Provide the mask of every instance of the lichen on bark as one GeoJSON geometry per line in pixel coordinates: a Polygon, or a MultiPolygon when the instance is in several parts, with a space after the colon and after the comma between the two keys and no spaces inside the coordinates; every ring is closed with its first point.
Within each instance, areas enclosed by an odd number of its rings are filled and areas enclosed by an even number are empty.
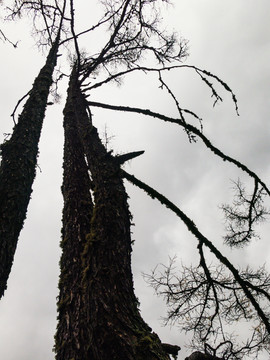
{"type": "MultiPolygon", "coordinates": [[[[159,338],[143,320],[138,307],[138,301],[134,293],[133,281],[131,267],[131,250],[130,221],[131,217],[128,206],[128,197],[124,187],[119,163],[112,154],[107,152],[98,135],[97,129],[93,126],[86,102],[80,89],[75,70],[70,81],[68,93],[68,98],[75,115],[77,129],[91,175],[94,203],[89,232],[84,234],[85,245],[83,251],[77,251],[77,263],[82,265],[81,271],[77,267],[78,275],[82,280],[80,288],[83,306],[80,326],[82,335],[80,347],[77,351],[80,356],[76,355],[76,350],[72,355],[72,325],[70,321],[70,331],[66,326],[66,331],[58,332],[56,346],[57,360],[66,360],[67,358],[61,350],[61,343],[69,348],[66,353],[71,358],[77,359],[108,360],[170,360],[169,356],[159,338]]],[[[65,247],[71,253],[65,256],[70,259],[71,254],[78,245],[76,234],[73,238],[73,247],[65,247]]],[[[75,307],[69,307],[70,312],[67,317],[71,322],[77,311],[75,307]]],[[[73,287],[72,282],[65,282],[62,271],[60,278],[60,284],[73,287]]],[[[68,307],[66,303],[61,305],[60,311],[68,307]]],[[[69,264],[62,264],[65,268],[69,264]]],[[[63,318],[63,311],[59,317],[63,318]]],[[[72,132],[77,136],[77,131],[72,132]]]]}

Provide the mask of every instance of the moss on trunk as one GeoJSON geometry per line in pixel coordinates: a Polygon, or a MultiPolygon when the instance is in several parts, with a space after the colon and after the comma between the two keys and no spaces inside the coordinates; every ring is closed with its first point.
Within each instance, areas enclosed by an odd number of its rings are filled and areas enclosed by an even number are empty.
{"type": "Polygon", "coordinates": [[[82,146],[78,137],[72,105],[69,95],[67,101],[64,111],[64,126],[65,134],[64,155],[63,170],[64,168],[62,190],[64,201],[62,235],[62,240],[61,244],[62,252],[60,267],[61,270],[59,284],[58,315],[58,325],[55,337],[55,345],[56,359],[75,360],[80,360],[85,359],[85,353],[84,346],[85,340],[83,322],[85,315],[86,308],[82,294],[81,288],[82,278],[82,264],[81,255],[85,246],[86,236],[90,231],[90,225],[93,208],[90,191],[90,180],[82,146]]]}
{"type": "MultiPolygon", "coordinates": [[[[122,181],[119,162],[110,154],[106,150],[102,144],[96,129],[92,124],[87,112],[87,105],[76,81],[75,72],[70,83],[69,95],[72,99],[73,108],[76,118],[78,131],[86,156],[92,179],[94,198],[94,207],[89,232],[85,238],[86,242],[83,254],[82,263],[83,277],[82,281],[83,303],[84,308],[83,313],[82,331],[86,337],[80,345],[85,352],[80,359],[103,360],[168,360],[169,356],[165,350],[159,338],[143,320],[138,309],[138,302],[134,292],[131,265],[131,247],[130,224],[131,215],[128,208],[127,195],[122,181]]],[[[60,360],[67,360],[67,357],[56,357],[60,360]]],[[[72,330],[66,335],[72,336],[72,330]]]]}

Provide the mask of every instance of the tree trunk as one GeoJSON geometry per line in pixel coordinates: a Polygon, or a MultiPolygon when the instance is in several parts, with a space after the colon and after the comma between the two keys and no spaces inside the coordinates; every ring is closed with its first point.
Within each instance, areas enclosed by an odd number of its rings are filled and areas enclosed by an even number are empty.
{"type": "MultiPolygon", "coordinates": [[[[128,208],[127,197],[121,176],[119,163],[103,146],[97,132],[96,128],[92,126],[90,115],[84,98],[77,83],[76,73],[74,71],[70,84],[69,92],[76,117],[79,136],[83,145],[92,179],[94,198],[94,206],[90,232],[86,237],[86,244],[83,255],[83,312],[84,318],[82,326],[82,330],[87,333],[83,344],[79,345],[85,349],[85,354],[79,359],[104,360],[170,360],[169,356],[158,337],[143,320],[138,309],[138,301],[134,293],[131,266],[131,247],[130,224],[131,215],[128,208]]],[[[57,359],[66,360],[67,358],[57,357],[57,359]]],[[[72,331],[65,335],[72,336],[72,331]]]]}
{"type": "Polygon", "coordinates": [[[35,176],[35,170],[37,162],[39,140],[47,103],[48,94],[52,81],[52,76],[55,65],[56,65],[59,36],[58,36],[47,57],[46,63],[35,80],[27,101],[19,118],[18,122],[15,126],[13,132],[12,137],[1,145],[1,151],[2,159],[0,169],[0,298],[2,297],[7,286],[7,282],[11,269],[19,235],[24,222],[35,176]]]}
{"type": "Polygon", "coordinates": [[[82,253],[85,246],[86,238],[90,231],[90,224],[92,215],[93,207],[90,191],[90,180],[82,146],[78,137],[74,111],[70,96],[69,94],[64,111],[64,128],[65,134],[64,155],[63,170],[64,168],[62,190],[64,201],[63,215],[62,240],[61,244],[62,252],[60,264],[61,274],[60,272],[58,310],[58,325],[55,337],[55,345],[56,359],[69,360],[67,359],[79,360],[86,359],[85,354],[85,341],[83,323],[86,309],[83,298],[81,289],[82,279],[82,253]]]}

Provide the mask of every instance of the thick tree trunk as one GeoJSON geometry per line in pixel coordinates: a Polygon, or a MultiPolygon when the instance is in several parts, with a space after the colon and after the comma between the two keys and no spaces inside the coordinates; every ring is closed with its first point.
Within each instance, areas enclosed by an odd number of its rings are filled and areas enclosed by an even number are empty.
{"type": "Polygon", "coordinates": [[[82,253],[84,249],[87,236],[90,232],[90,224],[92,215],[93,207],[90,191],[90,180],[82,146],[78,137],[73,108],[69,95],[67,101],[64,111],[64,126],[65,134],[64,155],[63,170],[64,168],[62,192],[64,200],[62,236],[62,255],[60,263],[61,273],[60,272],[58,310],[58,325],[55,337],[55,345],[56,359],[67,360],[69,359],[78,360],[86,359],[85,354],[85,340],[83,324],[86,309],[83,298],[81,289],[82,279],[82,253]]]}
{"type": "MultiPolygon", "coordinates": [[[[85,349],[85,354],[79,359],[104,360],[168,360],[169,356],[158,337],[143,320],[138,309],[138,301],[134,294],[131,266],[131,251],[130,220],[131,216],[128,209],[127,198],[120,172],[119,162],[110,154],[106,150],[101,142],[96,129],[92,124],[87,112],[87,105],[76,81],[76,74],[74,73],[70,83],[69,96],[71,96],[76,117],[79,135],[82,142],[91,174],[94,194],[94,206],[90,232],[86,237],[86,244],[83,255],[83,304],[84,308],[83,312],[84,318],[82,326],[82,330],[87,333],[84,342],[79,345],[85,349]]],[[[63,357],[56,357],[60,360],[68,359],[63,357]]],[[[72,336],[72,331],[68,332],[67,336],[72,336]]]]}
{"type": "Polygon", "coordinates": [[[1,145],[1,153],[2,157],[0,169],[0,298],[2,297],[7,286],[7,282],[11,269],[19,235],[24,222],[35,176],[35,170],[37,162],[39,140],[47,103],[48,94],[52,81],[52,76],[54,68],[56,64],[59,36],[55,42],[50,51],[47,58],[46,63],[35,80],[27,101],[19,118],[18,123],[15,125],[12,136],[8,141],[1,145]]]}

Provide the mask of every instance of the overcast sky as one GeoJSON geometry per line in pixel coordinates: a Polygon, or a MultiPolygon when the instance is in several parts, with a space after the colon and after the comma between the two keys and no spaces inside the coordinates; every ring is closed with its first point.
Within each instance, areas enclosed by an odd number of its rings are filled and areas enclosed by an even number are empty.
{"type": "MultiPolygon", "coordinates": [[[[203,118],[204,133],[227,154],[233,156],[251,168],[269,185],[270,181],[269,148],[270,126],[269,120],[270,70],[270,4],[269,0],[179,0],[163,15],[166,22],[189,41],[189,57],[186,62],[208,70],[222,78],[232,88],[238,99],[240,116],[236,115],[230,95],[219,88],[224,101],[214,108],[210,92],[190,70],[183,70],[168,77],[171,86],[178,95],[181,107],[192,109],[203,118]]],[[[21,234],[7,290],[0,304],[0,358],[6,360],[46,360],[53,359],[52,347],[56,324],[56,302],[60,252],[59,247],[61,224],[62,197],[60,191],[62,171],[62,156],[63,138],[61,114],[65,95],[64,91],[61,104],[48,108],[41,141],[39,163],[33,194],[24,228],[21,234]]],[[[203,233],[218,246],[222,246],[223,223],[219,205],[229,200],[231,195],[231,179],[237,179],[241,174],[235,169],[214,156],[199,141],[195,144],[189,144],[186,134],[179,128],[145,117],[93,109],[95,123],[101,135],[107,130],[112,139],[110,146],[118,153],[137,150],[146,150],[145,154],[126,165],[125,169],[156,188],[179,206],[196,222],[203,233]]],[[[132,230],[135,241],[133,255],[133,265],[136,294],[139,298],[143,317],[163,341],[184,346],[187,337],[176,327],[163,327],[161,317],[166,315],[166,308],[162,299],[157,299],[142,277],[142,272],[148,273],[159,263],[168,263],[168,257],[176,255],[179,262],[196,264],[196,242],[177,218],[139,190],[127,184],[135,226],[132,230]]],[[[0,134],[2,143],[5,133],[11,132],[12,122],[10,115],[18,100],[27,93],[44,60],[30,39],[24,36],[17,49],[0,42],[1,60],[0,75],[1,83],[0,88],[1,110],[0,134]]],[[[91,100],[148,108],[172,116],[177,114],[174,104],[165,92],[158,89],[158,82],[153,76],[137,76],[126,79],[122,87],[105,87],[92,95],[91,100]]],[[[236,265],[260,265],[265,263],[270,272],[270,246],[267,236],[270,227],[266,225],[261,229],[262,239],[253,243],[248,249],[235,251],[224,250],[236,265]]],[[[28,31],[26,23],[5,27],[14,41],[20,38],[20,33],[28,31]]],[[[179,359],[184,359],[185,349],[179,353],[179,359]]]]}

